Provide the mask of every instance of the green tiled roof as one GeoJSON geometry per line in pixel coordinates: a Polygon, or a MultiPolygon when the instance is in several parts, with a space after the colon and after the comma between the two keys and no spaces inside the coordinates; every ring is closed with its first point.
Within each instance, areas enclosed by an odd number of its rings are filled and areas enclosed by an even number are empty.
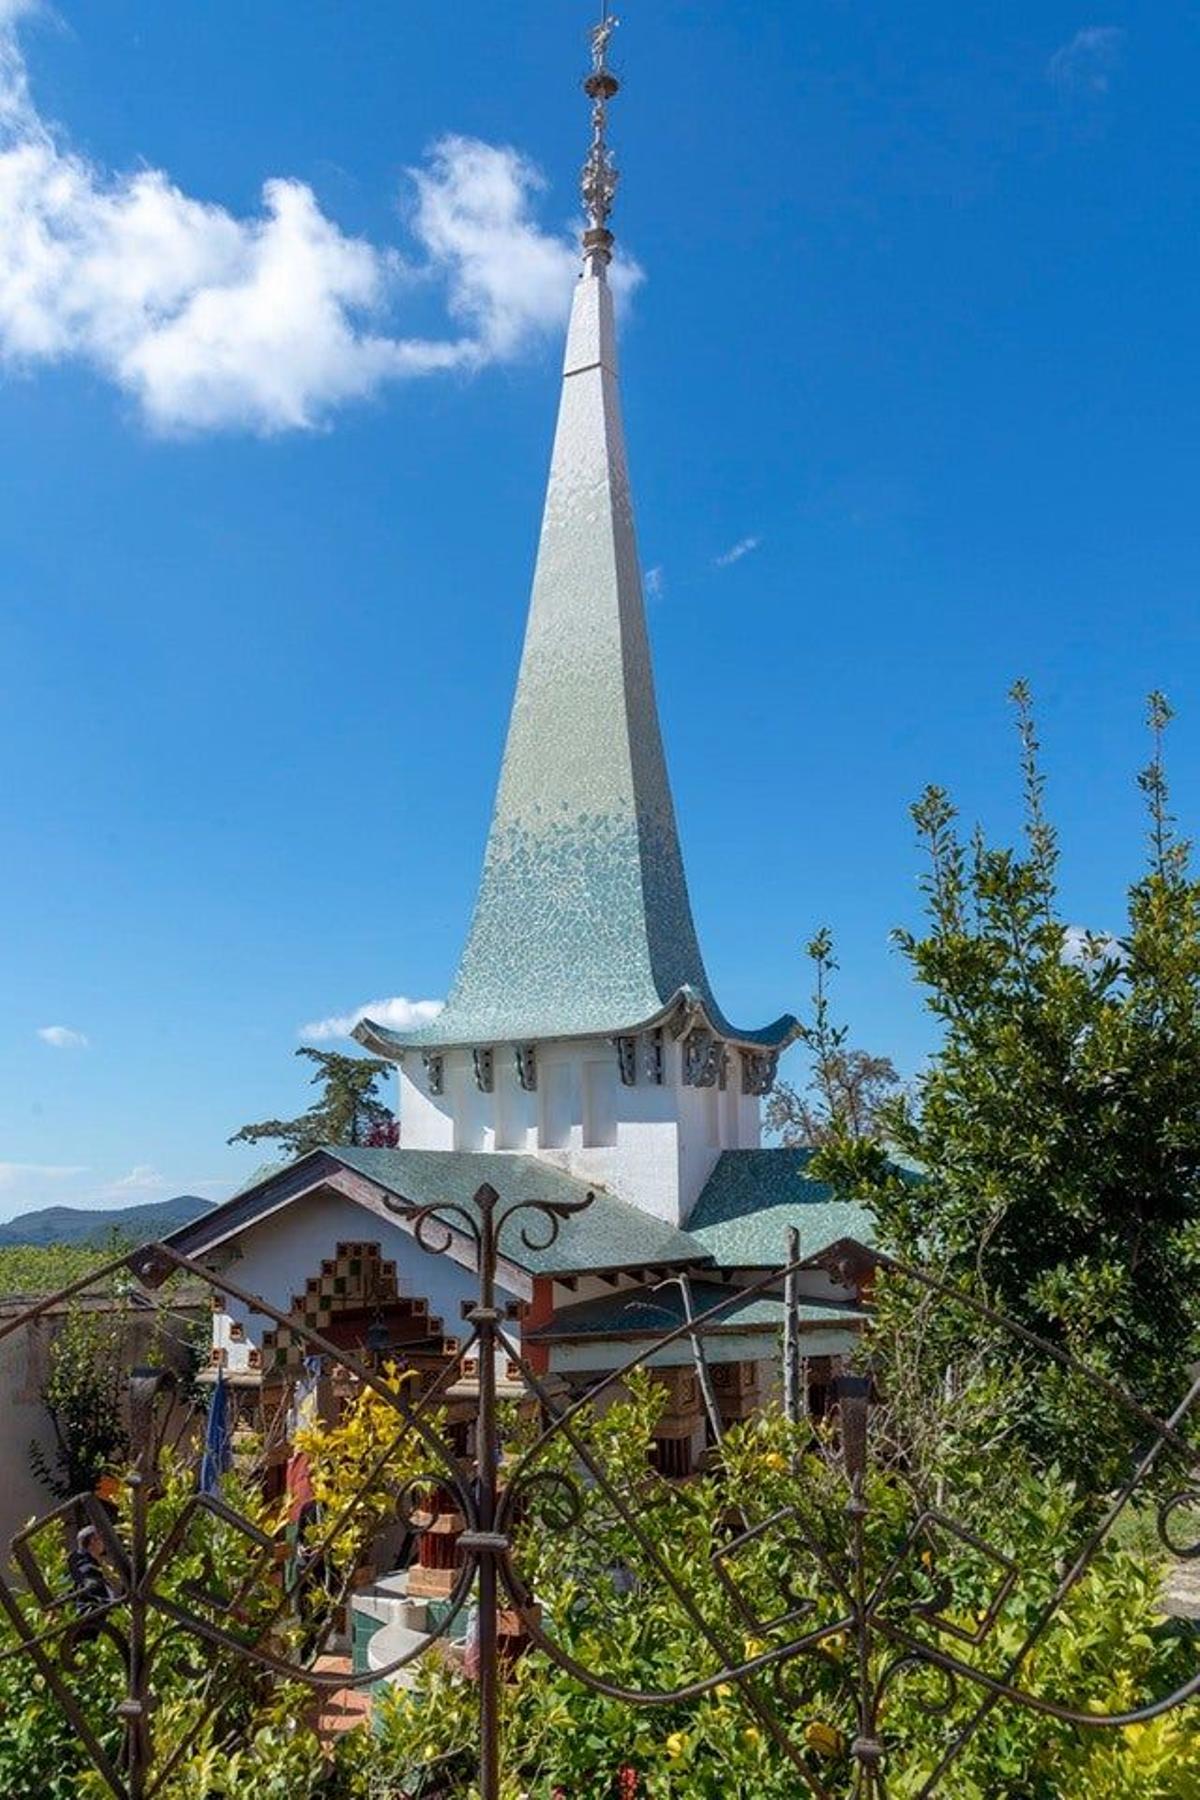
{"type": "Polygon", "coordinates": [[[545,1235],[536,1216],[529,1214],[509,1227],[500,1241],[500,1253],[534,1275],[634,1267],[645,1264],[693,1264],[705,1256],[686,1233],[601,1189],[590,1189],[588,1184],[535,1157],[511,1154],[363,1149],[340,1147],[328,1153],[419,1205],[450,1199],[474,1213],[473,1196],[484,1182],[492,1184],[506,1204],[519,1200],[577,1202],[593,1191],[596,1196],[587,1211],[562,1221],[557,1242],[545,1251],[531,1250],[521,1242],[521,1224],[528,1224],[534,1238],[545,1235]]]}
{"type": "Polygon", "coordinates": [[[655,1024],[678,1002],[698,1004],[718,1037],[772,1049],[790,1041],[796,1022],[788,1015],[762,1030],[739,1030],[726,1021],[712,994],[694,927],[659,725],[621,418],[612,294],[602,269],[592,266],[579,282],[573,302],[558,419],[520,672],[473,920],[446,1007],[436,1020],[407,1034],[364,1019],[354,1035],[377,1054],[394,1056],[406,1048],[620,1034],[655,1024]]]}
{"type": "MultiPolygon", "coordinates": [[[[788,1226],[800,1229],[802,1255],[811,1256],[842,1237],[872,1242],[872,1220],[864,1206],[833,1200],[829,1187],[806,1176],[811,1151],[777,1149],[723,1152],[683,1231],[600,1188],[588,1210],[562,1220],[556,1243],[540,1251],[521,1243],[519,1223],[508,1228],[500,1252],[532,1275],[560,1275],[662,1266],[772,1268],[784,1263],[788,1226]]],[[[520,1199],[577,1203],[590,1191],[586,1183],[535,1157],[502,1153],[431,1151],[331,1146],[288,1164],[264,1170],[231,1199],[165,1240],[190,1255],[252,1224],[292,1196],[311,1190],[339,1166],[358,1172],[413,1207],[452,1202],[474,1212],[473,1197],[483,1183],[490,1183],[507,1203],[520,1199]]],[[[670,1307],[672,1290],[663,1289],[662,1303],[670,1307]]],[[[530,1215],[536,1242],[539,1222],[530,1215]]]]}
{"type": "MultiPolygon", "coordinates": [[[[263,1179],[166,1241],[192,1256],[236,1230],[244,1230],[287,1198],[309,1190],[339,1165],[360,1174],[416,1208],[443,1202],[458,1205],[477,1218],[473,1197],[484,1182],[492,1184],[505,1204],[524,1199],[576,1204],[591,1191],[585,1183],[538,1159],[521,1155],[330,1146],[266,1174],[263,1179]]],[[[562,1220],[556,1242],[541,1251],[522,1243],[521,1226],[527,1224],[535,1244],[546,1236],[546,1224],[532,1213],[512,1222],[501,1238],[500,1254],[532,1275],[553,1275],[656,1265],[695,1265],[706,1260],[706,1254],[689,1235],[598,1188],[588,1210],[562,1220]]]]}
{"type": "Polygon", "coordinates": [[[807,1177],[812,1150],[772,1148],[723,1152],[688,1221],[687,1231],[723,1267],[773,1267],[785,1261],[788,1227],[799,1229],[801,1254],[809,1257],[841,1238],[852,1238],[869,1245],[873,1239],[873,1219],[864,1205],[834,1199],[830,1186],[807,1177]]]}
{"type": "MultiPolygon", "coordinates": [[[[560,1308],[552,1322],[525,1332],[529,1341],[550,1341],[580,1337],[625,1337],[664,1334],[685,1323],[682,1293],[674,1282],[657,1289],[645,1288],[602,1296],[569,1308],[560,1308]]],[[[782,1329],[784,1310],[781,1300],[757,1294],[738,1299],[736,1289],[700,1280],[691,1283],[693,1317],[698,1318],[723,1301],[727,1303],[703,1332],[782,1329]]],[[[807,1301],[797,1309],[802,1322],[836,1326],[856,1321],[862,1315],[843,1304],[820,1305],[807,1301]]]]}

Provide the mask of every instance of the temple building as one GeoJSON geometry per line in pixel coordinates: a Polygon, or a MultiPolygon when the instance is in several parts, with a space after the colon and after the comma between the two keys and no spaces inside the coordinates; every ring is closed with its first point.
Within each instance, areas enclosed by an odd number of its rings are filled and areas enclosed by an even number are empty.
{"type": "MultiPolygon", "coordinates": [[[[263,1177],[170,1240],[181,1251],[229,1271],[239,1286],[342,1343],[387,1343],[433,1360],[455,1354],[463,1301],[474,1293],[469,1234],[453,1235],[443,1255],[420,1246],[399,1210],[450,1200],[466,1209],[485,1180],[503,1197],[595,1201],[565,1220],[552,1247],[505,1244],[499,1281],[519,1309],[520,1347],[534,1368],[573,1384],[620,1363],[676,1323],[786,1260],[789,1227],[809,1257],[837,1239],[867,1235],[866,1217],[806,1176],[806,1151],[761,1147],[760,1107],[798,1025],[789,1014],[756,1028],[733,1025],[715,998],[697,942],[660,731],[622,424],[611,270],[616,172],[605,129],[618,83],[607,62],[610,19],[593,33],[592,141],[582,177],[586,220],[522,660],[473,920],[445,1010],[422,1029],[405,1034],[365,1019],[355,1037],[398,1069],[400,1138],[398,1149],[328,1148],[263,1177]]],[[[772,1386],[779,1363],[781,1301],[757,1296],[729,1306],[705,1344],[723,1414],[739,1417],[772,1386]]],[[[659,1461],[666,1472],[687,1473],[703,1450],[706,1427],[685,1337],[657,1356],[672,1390],[659,1461]]],[[[288,1365],[287,1326],[264,1332],[233,1304],[214,1323],[214,1362],[242,1381],[268,1380],[288,1365]]],[[[804,1349],[817,1376],[852,1343],[857,1295],[809,1272],[800,1309],[804,1349]]]]}

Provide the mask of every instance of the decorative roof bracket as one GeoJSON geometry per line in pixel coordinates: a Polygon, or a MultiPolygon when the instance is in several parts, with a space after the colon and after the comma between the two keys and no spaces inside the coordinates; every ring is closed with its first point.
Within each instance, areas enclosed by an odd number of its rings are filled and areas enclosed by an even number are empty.
{"type": "Polygon", "coordinates": [[[476,1047],[472,1052],[476,1085],[480,1092],[489,1093],[494,1090],[494,1050],[490,1047],[476,1047]]]}
{"type": "Polygon", "coordinates": [[[619,1073],[622,1085],[626,1087],[635,1086],[637,1081],[638,1039],[636,1035],[620,1035],[613,1040],[617,1053],[619,1073]]]}
{"type": "Polygon", "coordinates": [[[537,1072],[536,1047],[533,1042],[514,1046],[514,1058],[517,1077],[520,1088],[526,1092],[534,1092],[537,1088],[537,1072]]]}
{"type": "Polygon", "coordinates": [[[779,1055],[777,1051],[752,1051],[743,1049],[741,1053],[742,1063],[742,1090],[744,1094],[762,1097],[769,1093],[774,1085],[778,1069],[779,1055]]]}
{"type": "Polygon", "coordinates": [[[437,1098],[444,1093],[444,1056],[439,1053],[428,1052],[423,1054],[422,1059],[427,1078],[429,1094],[437,1098]]]}
{"type": "Polygon", "coordinates": [[[715,1086],[718,1080],[722,1059],[725,1053],[725,1045],[704,1027],[695,1027],[685,1038],[683,1048],[684,1071],[683,1076],[685,1084],[705,1088],[715,1086]]]}

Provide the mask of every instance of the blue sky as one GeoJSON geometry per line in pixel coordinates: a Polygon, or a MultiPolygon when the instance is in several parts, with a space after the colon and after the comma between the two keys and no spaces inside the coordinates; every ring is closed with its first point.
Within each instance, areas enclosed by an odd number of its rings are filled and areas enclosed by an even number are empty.
{"type": "MultiPolygon", "coordinates": [[[[586,109],[577,88],[591,8],[561,0],[195,4],[63,0],[56,11],[0,0],[0,991],[0,1216],[55,1201],[109,1206],[189,1189],[219,1196],[256,1158],[223,1142],[242,1121],[305,1104],[299,1032],[376,999],[442,995],[466,929],[515,673],[550,439],[586,109]]],[[[1200,763],[1197,669],[1197,21],[1193,7],[1015,0],[1002,7],[845,5],[845,0],[630,0],[619,38],[619,238],[632,265],[622,336],[626,409],[664,723],[698,922],[717,990],[733,1016],[764,1019],[805,999],[799,944],[825,922],[841,948],[838,1005],[859,1041],[915,1069],[931,1039],[889,928],[915,919],[920,862],[905,809],[926,781],[940,780],[998,835],[1014,828],[1017,788],[1005,690],[1022,673],[1037,693],[1071,917],[1109,928],[1139,857],[1143,694],[1161,683],[1180,705],[1170,753],[1178,812],[1194,820],[1200,763]]]]}

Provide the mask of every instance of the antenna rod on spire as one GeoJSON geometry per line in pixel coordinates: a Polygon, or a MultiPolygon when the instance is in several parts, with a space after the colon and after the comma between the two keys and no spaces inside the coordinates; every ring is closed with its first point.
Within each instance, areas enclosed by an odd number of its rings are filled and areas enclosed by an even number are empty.
{"type": "Polygon", "coordinates": [[[581,184],[587,225],[583,237],[585,264],[592,273],[600,273],[611,260],[613,237],[608,225],[618,184],[618,170],[606,138],[608,104],[619,91],[619,83],[608,66],[607,58],[610,39],[619,22],[609,11],[609,0],[602,0],[600,21],[589,33],[593,66],[582,84],[592,103],[592,141],[583,167],[581,184]]]}

